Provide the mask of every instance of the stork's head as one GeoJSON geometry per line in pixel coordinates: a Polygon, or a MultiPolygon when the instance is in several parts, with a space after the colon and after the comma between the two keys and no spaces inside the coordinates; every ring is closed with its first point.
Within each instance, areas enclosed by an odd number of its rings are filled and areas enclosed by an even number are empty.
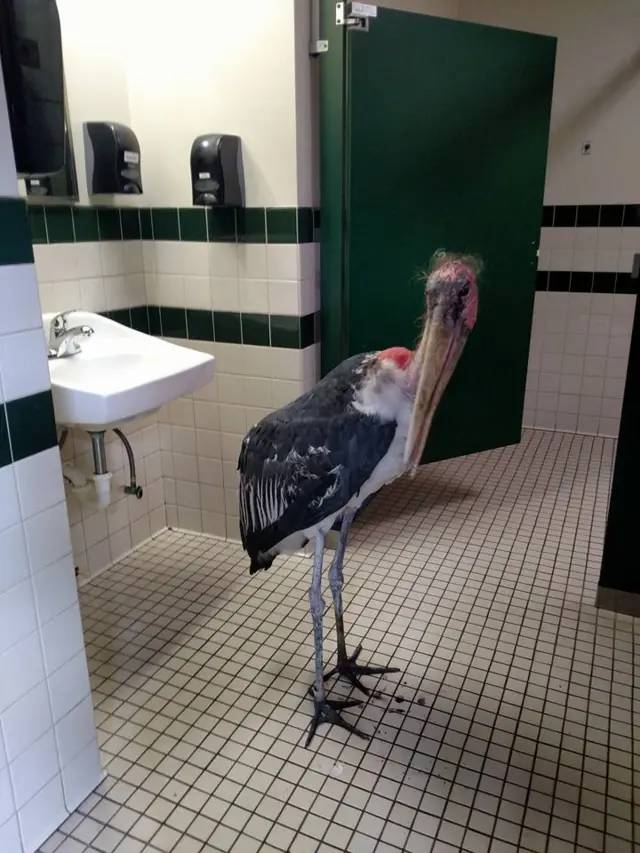
{"type": "Polygon", "coordinates": [[[434,413],[461,354],[468,336],[475,325],[478,307],[477,275],[479,271],[479,262],[472,258],[441,253],[436,254],[430,273],[426,276],[425,291],[426,307],[423,332],[409,372],[410,389],[414,397],[412,416],[405,452],[405,462],[413,475],[416,471],[425,446],[434,413]]]}

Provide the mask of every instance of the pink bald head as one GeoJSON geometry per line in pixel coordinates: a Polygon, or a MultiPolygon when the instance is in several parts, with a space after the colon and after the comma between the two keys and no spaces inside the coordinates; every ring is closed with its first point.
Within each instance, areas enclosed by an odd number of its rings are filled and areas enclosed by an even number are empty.
{"type": "Polygon", "coordinates": [[[474,328],[477,319],[478,307],[478,298],[477,275],[480,263],[472,258],[439,253],[435,257],[430,273],[427,278],[425,288],[428,312],[439,306],[440,321],[448,325],[461,325],[464,331],[469,332],[474,328]]]}

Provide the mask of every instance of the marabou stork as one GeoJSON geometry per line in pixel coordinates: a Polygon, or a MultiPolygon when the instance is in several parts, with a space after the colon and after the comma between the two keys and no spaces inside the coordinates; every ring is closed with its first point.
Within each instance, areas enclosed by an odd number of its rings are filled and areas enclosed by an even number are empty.
{"type": "Polygon", "coordinates": [[[467,257],[438,253],[425,280],[425,311],[422,336],[415,352],[399,346],[349,357],[326,375],[314,388],[261,420],[245,436],[238,461],[241,541],[250,558],[250,574],[270,567],[278,554],[296,551],[309,541],[315,540],[313,575],[309,595],[315,647],[314,712],[307,740],[307,747],[320,723],[334,723],[364,738],[363,734],[341,717],[341,710],[362,704],[358,701],[331,701],[325,697],[324,680],[338,673],[368,695],[359,677],[399,671],[388,667],[367,667],[356,663],[361,647],[350,657],[346,650],[342,609],[343,562],[349,526],[356,512],[369,496],[407,471],[414,475],[420,462],[435,411],[477,317],[477,262],[467,257]],[[325,536],[337,520],[341,520],[339,540],[329,572],[337,632],[337,666],[323,677],[323,650],[321,577],[325,536]]]}

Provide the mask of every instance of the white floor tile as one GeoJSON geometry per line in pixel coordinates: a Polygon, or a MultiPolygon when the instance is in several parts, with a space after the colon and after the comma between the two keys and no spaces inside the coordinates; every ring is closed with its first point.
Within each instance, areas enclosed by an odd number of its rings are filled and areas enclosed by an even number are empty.
{"type": "MultiPolygon", "coordinates": [[[[635,620],[594,609],[615,442],[609,439],[528,431],[521,445],[429,466],[413,481],[399,481],[378,497],[355,524],[345,566],[345,614],[350,650],[363,643],[362,662],[401,666],[401,674],[365,679],[374,692],[348,717],[372,738],[368,742],[324,726],[307,751],[303,747],[311,706],[306,694],[313,677],[313,650],[308,612],[309,558],[280,559],[268,573],[249,579],[247,559],[237,544],[194,534],[165,531],[84,587],[80,595],[99,741],[107,778],[50,842],[65,837],[74,853],[93,850],[251,853],[325,851],[510,853],[514,851],[631,851],[640,841],[636,732],[638,691],[633,682],[638,646],[635,620]]],[[[325,646],[328,668],[335,651],[332,608],[326,607],[325,646]]],[[[332,681],[329,695],[345,699],[350,690],[332,681]]]]}

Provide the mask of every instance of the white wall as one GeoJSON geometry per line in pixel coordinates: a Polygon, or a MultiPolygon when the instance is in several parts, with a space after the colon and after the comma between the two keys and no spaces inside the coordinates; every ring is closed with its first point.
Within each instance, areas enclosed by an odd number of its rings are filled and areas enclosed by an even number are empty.
{"type": "Polygon", "coordinates": [[[640,199],[640,169],[637,164],[640,147],[640,42],[640,4],[634,0],[486,0],[460,0],[460,19],[557,36],[558,45],[545,202],[549,204],[607,204],[638,203],[640,199]],[[588,157],[580,153],[584,141],[591,142],[592,152],[588,157]]]}
{"type": "MultiPolygon", "coordinates": [[[[296,117],[296,62],[294,36],[294,0],[266,3],[262,0],[245,0],[241,10],[225,0],[181,0],[179,8],[147,0],[125,5],[119,0],[99,7],[84,0],[59,0],[69,107],[79,175],[80,201],[87,202],[82,123],[88,120],[118,121],[131,126],[140,141],[144,194],[127,202],[147,206],[191,206],[189,155],[194,137],[206,132],[225,132],[242,136],[248,206],[296,206],[298,202],[297,133],[308,134],[296,117]]],[[[296,12],[304,19],[305,6],[296,12]]],[[[304,75],[298,86],[307,86],[304,75]]]]}
{"type": "MultiPolygon", "coordinates": [[[[131,13],[124,13],[123,0],[109,0],[109,4],[98,7],[96,3],[79,0],[57,0],[62,32],[65,79],[78,181],[80,201],[86,204],[88,200],[85,167],[82,123],[86,121],[106,120],[130,125],[131,121],[124,52],[127,41],[122,34],[128,30],[127,22],[131,13]]],[[[137,40],[137,34],[132,34],[133,41],[137,40]]]]}

